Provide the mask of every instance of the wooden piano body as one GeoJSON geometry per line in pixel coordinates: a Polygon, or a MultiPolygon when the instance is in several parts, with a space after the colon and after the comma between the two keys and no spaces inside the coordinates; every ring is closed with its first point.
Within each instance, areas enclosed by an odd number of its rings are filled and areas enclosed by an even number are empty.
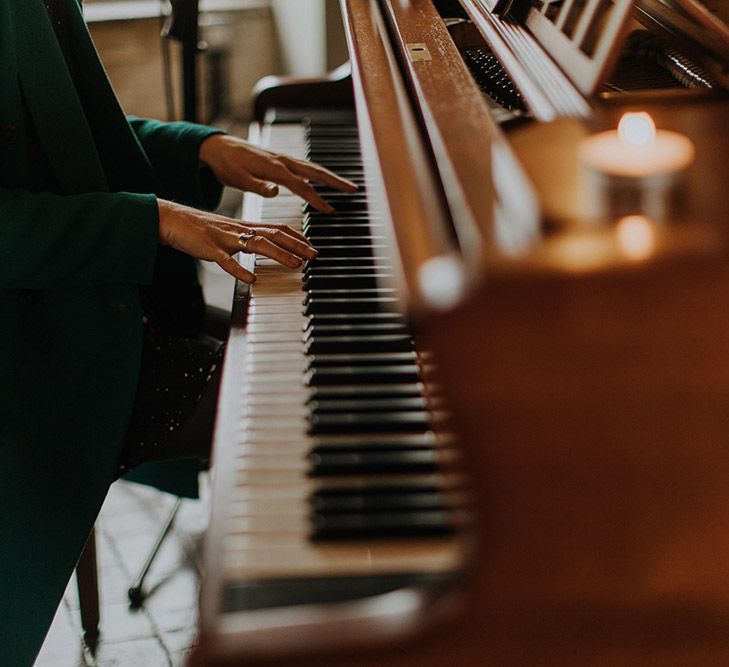
{"type": "MultiPolygon", "coordinates": [[[[724,664],[729,656],[729,262],[727,253],[729,102],[717,91],[648,92],[592,97],[586,117],[498,126],[431,0],[343,0],[362,152],[373,182],[370,205],[392,224],[397,290],[422,345],[437,359],[437,381],[446,395],[461,456],[451,465],[470,480],[471,513],[459,536],[461,565],[445,586],[405,589],[348,603],[269,609],[237,619],[220,611],[224,546],[230,529],[224,517],[234,476],[236,417],[241,412],[238,377],[245,372],[246,328],[243,294],[233,320],[216,439],[213,525],[208,539],[199,646],[190,660],[193,665],[292,665],[333,666],[724,664]],[[580,186],[575,159],[577,143],[590,131],[613,127],[624,109],[650,110],[658,126],[688,134],[697,150],[680,199],[666,220],[654,224],[650,251],[636,259],[621,247],[615,224],[587,225],[580,219],[580,186]]],[[[473,20],[479,2],[463,2],[473,20]]]]}

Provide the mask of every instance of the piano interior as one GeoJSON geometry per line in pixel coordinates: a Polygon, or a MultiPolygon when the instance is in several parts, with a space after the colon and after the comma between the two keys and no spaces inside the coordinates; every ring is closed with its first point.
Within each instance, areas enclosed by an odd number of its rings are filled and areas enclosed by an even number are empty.
{"type": "Polygon", "coordinates": [[[271,202],[247,195],[243,218],[284,222],[304,230],[321,254],[299,273],[281,269],[262,257],[249,264],[260,278],[252,290],[237,285],[215,440],[213,518],[207,542],[199,644],[192,665],[264,665],[713,664],[726,656],[729,627],[729,484],[729,334],[727,228],[729,32],[723,3],[688,0],[340,0],[351,60],[346,72],[321,81],[268,81],[261,87],[252,137],[272,149],[313,159],[359,183],[361,192],[347,197],[323,189],[338,211],[325,217],[286,194],[271,202]],[[640,147],[617,148],[617,166],[590,152],[600,132],[615,143],[624,113],[647,124],[656,147],[668,135],[692,147],[688,158],[670,168],[641,163],[640,147]]]}

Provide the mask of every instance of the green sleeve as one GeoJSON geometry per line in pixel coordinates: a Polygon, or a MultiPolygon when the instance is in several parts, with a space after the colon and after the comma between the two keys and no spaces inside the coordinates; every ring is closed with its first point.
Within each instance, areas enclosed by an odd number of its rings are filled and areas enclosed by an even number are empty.
{"type": "Polygon", "coordinates": [[[206,126],[187,122],[166,122],[129,117],[128,120],[160,179],[177,202],[206,210],[214,210],[219,203],[222,192],[222,186],[215,178],[211,170],[201,165],[199,158],[200,144],[212,134],[222,134],[220,130],[206,126]]]}
{"type": "Polygon", "coordinates": [[[0,188],[0,287],[34,289],[127,283],[147,284],[152,280],[158,244],[159,214],[155,195],[145,194],[117,193],[90,193],[70,196],[0,188]]]}

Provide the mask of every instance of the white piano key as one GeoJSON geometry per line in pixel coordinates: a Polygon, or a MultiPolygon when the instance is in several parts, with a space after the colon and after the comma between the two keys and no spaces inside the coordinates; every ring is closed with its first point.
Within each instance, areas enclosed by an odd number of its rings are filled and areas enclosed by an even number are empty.
{"type": "Polygon", "coordinates": [[[460,563],[460,554],[452,540],[404,540],[396,544],[366,542],[357,544],[343,543],[328,545],[313,544],[299,536],[281,535],[280,539],[273,538],[262,540],[258,537],[233,534],[226,539],[225,563],[232,578],[302,577],[386,574],[396,572],[408,571],[425,573],[454,571],[460,563]]]}

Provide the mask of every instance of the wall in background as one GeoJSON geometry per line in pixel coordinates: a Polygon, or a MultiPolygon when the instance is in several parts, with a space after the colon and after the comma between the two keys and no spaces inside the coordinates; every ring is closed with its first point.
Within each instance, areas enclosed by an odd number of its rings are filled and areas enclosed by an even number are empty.
{"type": "MultiPolygon", "coordinates": [[[[292,74],[298,76],[317,76],[338,66],[347,59],[338,0],[201,0],[201,38],[209,44],[208,52],[201,55],[201,98],[206,101],[200,117],[207,121],[219,115],[243,119],[250,115],[250,92],[257,79],[269,74],[292,74]]],[[[167,3],[159,0],[85,0],[85,13],[103,62],[126,111],[131,114],[165,119],[169,117],[165,99],[164,70],[159,34],[161,26],[160,11],[166,11],[167,3]]],[[[180,113],[179,48],[175,42],[170,47],[177,117],[180,113]]]]}
{"type": "Polygon", "coordinates": [[[316,76],[326,71],[326,21],[324,0],[272,0],[272,6],[280,38],[284,72],[297,76],[316,76]]]}
{"type": "MultiPolygon", "coordinates": [[[[204,12],[200,15],[200,35],[209,48],[199,56],[200,76],[201,119],[207,122],[220,115],[246,118],[249,112],[251,88],[260,77],[282,70],[279,42],[271,10],[267,2],[238,2],[236,7],[229,2],[230,9],[204,12]]],[[[149,16],[150,7],[143,5],[155,5],[158,13],[160,2],[140,2],[126,3],[122,0],[96,0],[85,7],[91,33],[108,74],[126,112],[130,114],[165,119],[170,119],[165,96],[165,73],[160,35],[162,19],[153,13],[149,16]],[[122,20],[115,18],[124,12],[129,18],[122,20]]],[[[178,42],[170,41],[169,46],[173,95],[176,103],[173,118],[179,118],[181,113],[180,50],[178,42]]],[[[225,6],[223,2],[217,2],[218,8],[225,6]]]]}

